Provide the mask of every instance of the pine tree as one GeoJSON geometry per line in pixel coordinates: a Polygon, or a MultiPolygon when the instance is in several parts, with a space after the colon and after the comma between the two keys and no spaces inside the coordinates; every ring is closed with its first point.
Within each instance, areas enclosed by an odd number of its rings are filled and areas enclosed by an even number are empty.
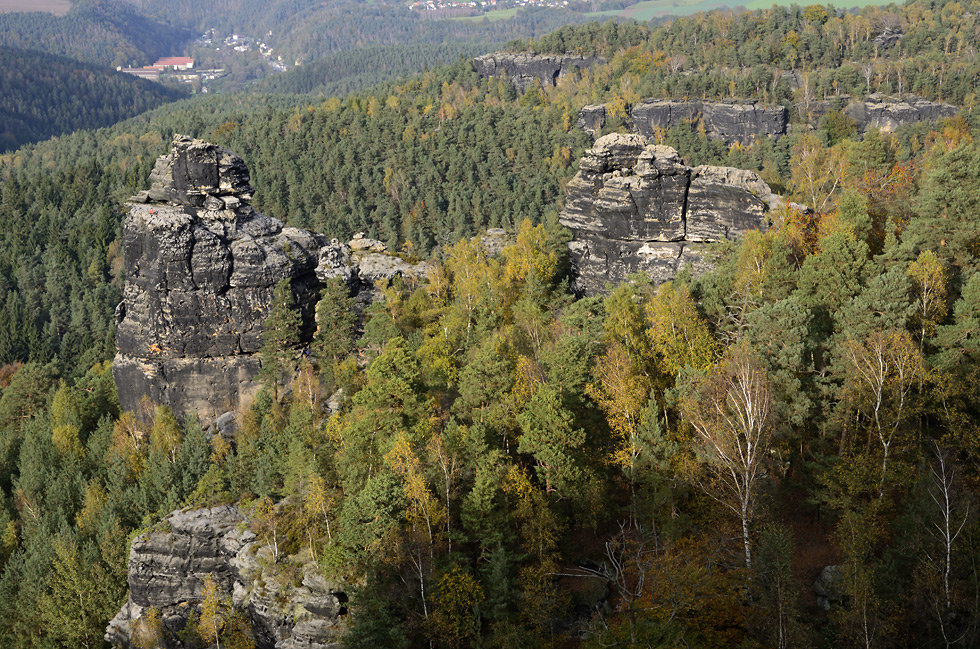
{"type": "Polygon", "coordinates": [[[544,484],[547,493],[565,497],[576,497],[576,488],[583,477],[581,452],[586,438],[585,430],[575,428],[572,414],[566,410],[561,402],[561,396],[557,390],[546,384],[540,387],[518,418],[522,433],[517,451],[533,456],[537,464],[537,471],[544,484]]]}

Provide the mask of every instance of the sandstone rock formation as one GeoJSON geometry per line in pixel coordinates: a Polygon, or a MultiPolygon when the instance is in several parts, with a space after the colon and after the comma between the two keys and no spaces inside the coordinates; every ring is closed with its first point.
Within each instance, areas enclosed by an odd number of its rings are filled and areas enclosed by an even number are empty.
{"type": "Polygon", "coordinates": [[[594,138],[598,136],[605,124],[606,120],[606,109],[604,105],[601,104],[597,105],[585,105],[579,112],[576,126],[580,129],[588,133],[594,138]]]}
{"type": "Polygon", "coordinates": [[[769,202],[776,199],[767,184],[754,172],[715,166],[689,167],[683,164],[675,150],[666,146],[652,145],[642,136],[634,134],[610,134],[599,139],[580,161],[580,172],[569,182],[565,206],[559,221],[573,231],[573,241],[569,244],[575,276],[574,287],[579,293],[594,294],[604,292],[606,284],[620,282],[631,273],[644,272],[657,282],[668,281],[684,265],[692,263],[697,270],[704,267],[701,256],[693,245],[737,238],[749,229],[765,229],[769,202]]]}
{"type": "Polygon", "coordinates": [[[902,98],[884,96],[875,94],[870,96],[864,101],[855,101],[848,104],[843,112],[856,121],[861,132],[874,127],[886,132],[890,132],[905,124],[926,121],[935,121],[955,116],[959,109],[951,105],[932,102],[913,96],[906,96],[902,98]]]}
{"type": "Polygon", "coordinates": [[[250,205],[253,190],[245,163],[229,150],[178,135],[170,154],[159,159],[151,175],[152,189],[133,198],[123,232],[126,277],[124,300],[117,314],[117,354],[113,368],[122,406],[134,410],[142,396],[173,407],[178,413],[197,412],[207,419],[236,407],[256,390],[252,380],[261,368],[256,354],[262,345],[261,334],[276,282],[289,278],[298,304],[303,305],[305,335],[311,335],[318,282],[315,272],[320,248],[327,242],[319,235],[283,226],[281,222],[257,213],[250,205]]]}
{"type": "Polygon", "coordinates": [[[960,111],[956,106],[933,102],[911,95],[905,95],[901,97],[891,97],[879,94],[873,94],[862,100],[852,98],[846,95],[842,96],[835,101],[820,101],[811,105],[809,113],[812,125],[817,126],[821,118],[827,113],[839,107],[843,113],[855,121],[859,132],[863,132],[870,128],[876,128],[885,132],[891,132],[903,125],[919,122],[937,121],[954,116],[960,111]]]}
{"type": "MultiPolygon", "coordinates": [[[[656,131],[686,124],[700,123],[709,137],[731,143],[749,144],[757,138],[768,137],[778,138],[787,132],[787,112],[783,106],[764,106],[752,100],[737,102],[709,102],[648,99],[632,107],[627,123],[633,131],[648,138],[653,137],[656,131]]],[[[874,94],[863,100],[852,100],[845,96],[836,102],[826,101],[815,102],[811,107],[812,123],[816,126],[822,116],[844,102],[843,112],[856,122],[860,133],[873,127],[889,133],[906,124],[925,121],[936,121],[957,115],[959,109],[952,105],[928,101],[914,96],[892,97],[874,94]]],[[[607,108],[603,105],[589,105],[580,109],[576,126],[596,137],[607,122],[607,108]]]]}
{"type": "Polygon", "coordinates": [[[310,232],[284,226],[282,222],[256,212],[250,205],[253,191],[245,162],[231,151],[209,143],[177,135],[169,154],[159,159],[151,175],[152,187],[131,200],[123,234],[126,281],[122,302],[117,310],[116,357],[112,366],[123,408],[133,410],[144,397],[172,407],[179,416],[194,412],[206,423],[247,403],[258,389],[255,379],[261,367],[258,357],[263,326],[269,312],[274,288],[280,280],[288,279],[303,320],[301,338],[308,341],[315,329],[314,314],[322,283],[332,277],[343,277],[353,292],[399,273],[424,273],[424,265],[411,265],[378,249],[357,254],[351,247],[310,232]]]}
{"type": "Polygon", "coordinates": [[[319,575],[312,562],[299,557],[290,557],[275,563],[267,546],[263,546],[243,524],[247,519],[234,505],[177,511],[160,524],[132,541],[129,560],[129,599],[108,626],[105,639],[116,647],[128,648],[141,617],[151,608],[158,610],[165,630],[165,649],[180,647],[177,635],[183,630],[192,611],[199,610],[206,576],[210,574],[225,597],[230,597],[235,607],[247,615],[259,649],[325,649],[339,646],[339,637],[344,624],[347,596],[337,585],[332,585],[319,575]],[[289,565],[290,571],[303,575],[298,585],[280,574],[279,565],[289,565]]]}
{"type": "Polygon", "coordinates": [[[477,57],[474,61],[477,73],[484,77],[501,77],[510,79],[517,90],[522,93],[535,84],[545,87],[557,85],[558,79],[578,69],[586,69],[597,63],[604,63],[603,58],[593,56],[559,55],[524,53],[498,52],[477,57]]]}
{"type": "Polygon", "coordinates": [[[872,41],[876,46],[882,49],[886,49],[900,42],[901,39],[904,35],[900,28],[894,29],[890,27],[886,27],[881,34],[877,35],[872,41]]]}
{"type": "MultiPolygon", "coordinates": [[[[765,106],[753,100],[738,102],[710,102],[648,99],[632,107],[629,121],[633,131],[646,137],[653,137],[656,131],[692,123],[700,122],[709,137],[732,143],[748,144],[757,138],[768,137],[780,137],[786,133],[787,123],[786,109],[782,106],[765,106]]],[[[606,122],[606,108],[601,105],[591,105],[583,108],[579,113],[578,126],[595,136],[606,122]]]]}

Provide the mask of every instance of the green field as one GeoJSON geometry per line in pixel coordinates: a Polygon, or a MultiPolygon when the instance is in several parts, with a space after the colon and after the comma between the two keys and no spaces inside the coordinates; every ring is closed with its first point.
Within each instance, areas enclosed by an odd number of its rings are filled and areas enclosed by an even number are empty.
{"type": "MultiPolygon", "coordinates": [[[[730,0],[646,0],[621,10],[589,13],[585,15],[596,17],[607,17],[616,16],[635,19],[640,22],[644,22],[656,17],[671,15],[689,15],[718,8],[740,6],[750,10],[765,9],[774,5],[789,6],[793,4],[804,5],[808,2],[785,0],[752,0],[744,4],[734,3],[730,0]]],[[[847,8],[867,6],[892,4],[895,0],[840,0],[832,3],[835,8],[847,8]]]]}
{"type": "Polygon", "coordinates": [[[45,12],[60,16],[65,15],[70,8],[71,4],[70,0],[0,0],[0,13],[13,12],[45,12]]]}
{"type": "Polygon", "coordinates": [[[484,19],[491,21],[502,20],[511,18],[517,13],[518,8],[513,8],[497,10],[493,10],[486,13],[474,16],[468,16],[452,18],[449,20],[466,21],[480,21],[484,19]]]}

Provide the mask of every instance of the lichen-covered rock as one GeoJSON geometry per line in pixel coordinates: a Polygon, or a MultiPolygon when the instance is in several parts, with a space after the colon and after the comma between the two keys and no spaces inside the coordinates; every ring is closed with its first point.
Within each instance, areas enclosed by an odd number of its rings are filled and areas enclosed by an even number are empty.
{"type": "Polygon", "coordinates": [[[698,272],[706,267],[701,255],[692,245],[737,238],[750,229],[766,229],[768,204],[774,198],[768,185],[754,172],[728,168],[708,166],[693,168],[684,165],[676,151],[670,147],[649,144],[644,137],[634,134],[610,134],[599,139],[580,161],[580,172],[568,183],[565,208],[560,216],[561,223],[573,230],[573,240],[569,246],[575,275],[574,286],[579,293],[595,294],[604,292],[606,284],[617,284],[631,273],[644,272],[658,283],[671,279],[682,266],[691,265],[698,272]]]}
{"type": "Polygon", "coordinates": [[[478,74],[484,77],[500,77],[509,79],[518,91],[522,93],[535,84],[545,87],[557,85],[558,79],[579,69],[586,69],[597,63],[605,62],[601,57],[566,54],[562,55],[497,52],[477,57],[474,62],[478,74]]]}
{"type": "Polygon", "coordinates": [[[328,583],[317,571],[312,561],[299,557],[282,558],[279,564],[272,560],[269,548],[261,544],[246,526],[247,518],[236,506],[227,506],[176,511],[160,524],[135,539],[131,545],[129,561],[129,599],[107,628],[105,639],[116,647],[129,648],[137,624],[149,608],[157,609],[165,629],[164,649],[180,648],[179,636],[192,612],[200,609],[206,576],[211,575],[224,597],[229,597],[236,608],[247,615],[257,646],[261,649],[325,649],[338,647],[348,598],[338,585],[328,583]],[[284,576],[278,565],[286,565],[303,575],[301,583],[295,584],[284,576]]]}
{"type": "Polygon", "coordinates": [[[257,392],[263,327],[270,310],[274,288],[281,280],[288,280],[303,323],[300,335],[304,342],[313,335],[315,306],[323,283],[333,277],[344,277],[352,293],[373,287],[373,281],[401,274],[419,274],[425,270],[371,248],[362,271],[349,246],[314,233],[285,226],[282,222],[254,211],[250,204],[253,192],[247,167],[240,157],[220,146],[178,135],[174,138],[171,152],[158,160],[151,175],[152,187],[131,200],[123,234],[126,282],[117,316],[115,377],[123,409],[135,410],[143,397],[170,407],[180,416],[195,412],[205,426],[220,414],[245,406],[257,392]]]}

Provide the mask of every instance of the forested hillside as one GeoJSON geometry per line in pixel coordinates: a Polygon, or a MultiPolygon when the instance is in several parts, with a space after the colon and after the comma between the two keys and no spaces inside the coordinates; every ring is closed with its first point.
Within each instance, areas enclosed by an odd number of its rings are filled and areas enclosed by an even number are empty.
{"type": "MultiPolygon", "coordinates": [[[[978,19],[959,2],[914,2],[904,6],[869,7],[857,14],[832,11],[822,5],[789,8],[779,7],[760,12],[718,12],[666,22],[650,29],[642,40],[645,45],[624,52],[618,73],[624,77],[615,91],[627,103],[646,97],[753,97],[784,103],[791,99],[779,86],[783,83],[795,88],[791,100],[801,115],[808,113],[816,100],[837,98],[844,94],[907,93],[973,107],[976,97],[977,64],[970,53],[978,19]],[[901,33],[901,38],[881,38],[885,33],[901,33]]],[[[598,23],[582,28],[563,27],[538,40],[510,42],[508,49],[519,51],[532,45],[539,52],[611,53],[641,41],[632,36],[628,42],[612,38],[598,23]]]]}
{"type": "MultiPolygon", "coordinates": [[[[980,268],[975,207],[980,201],[980,118],[975,111],[977,4],[936,1],[839,15],[820,5],[749,13],[714,12],[656,26],[586,25],[536,40],[538,50],[600,52],[609,62],[519,96],[508,80],[481,79],[467,60],[341,98],[278,95],[187,99],[103,130],[76,133],[0,156],[0,488],[0,644],[13,647],[98,647],[106,624],[125,600],[127,539],[179,506],[241,502],[260,538],[286,556],[309,552],[322,574],[353,591],[348,647],[967,647],[980,645],[980,414],[977,387],[980,268]],[[114,354],[112,313],[121,296],[120,202],[147,185],[148,171],[176,132],[209,139],[240,153],[251,167],[257,210],[342,239],[362,230],[410,258],[429,258],[433,268],[424,281],[394,280],[359,329],[342,286],[333,283],[308,355],[268,340],[266,386],[230,441],[151,404],[135,413],[121,414],[107,362],[114,354]],[[577,298],[568,291],[567,231],[556,223],[564,189],[591,138],[574,127],[580,107],[601,102],[611,107],[606,132],[625,127],[626,107],[646,97],[750,98],[787,104],[792,121],[786,137],[729,147],[691,124],[656,134],[691,164],[716,163],[757,170],[774,189],[813,210],[775,210],[770,230],[711,250],[715,270],[655,287],[640,276],[598,298],[577,298]],[[955,119],[863,133],[838,109],[808,127],[814,103],[873,92],[917,94],[963,107],[955,119]],[[469,237],[487,227],[507,227],[517,242],[494,257],[469,237]],[[823,593],[830,610],[818,606],[811,584],[832,565],[823,593]],[[874,42],[888,27],[905,35],[889,45],[874,42]]],[[[222,636],[198,624],[184,636],[191,647],[222,636]]],[[[223,644],[247,639],[229,624],[223,644]]],[[[284,303],[274,323],[293,322],[284,303]]]]}
{"type": "Polygon", "coordinates": [[[9,151],[25,144],[81,129],[93,129],[110,125],[164,104],[185,97],[185,93],[103,68],[37,52],[0,47],[0,151],[9,151]]]}
{"type": "Polygon", "coordinates": [[[207,4],[177,1],[163,3],[144,0],[126,0],[148,14],[170,23],[196,29],[215,28],[228,33],[235,32],[261,37],[288,60],[314,61],[332,54],[365,47],[427,44],[496,43],[517,37],[527,38],[542,35],[562,25],[586,22],[587,18],[582,14],[559,8],[530,7],[505,20],[480,22],[432,20],[421,12],[408,10],[407,3],[389,2],[364,3],[351,0],[326,3],[310,0],[276,0],[272,2],[253,0],[219,0],[207,4]]]}
{"type": "Polygon", "coordinates": [[[286,72],[269,77],[250,88],[251,92],[263,93],[308,94],[319,96],[343,96],[412,75],[421,71],[454,63],[461,58],[471,58],[494,48],[488,41],[484,44],[474,43],[452,43],[375,46],[355,49],[330,55],[286,72]]]}
{"type": "Polygon", "coordinates": [[[4,46],[44,52],[107,67],[148,65],[160,57],[172,55],[193,37],[193,33],[152,19],[134,9],[126,3],[113,0],[80,0],[73,3],[67,15],[60,17],[40,12],[24,13],[0,13],[0,41],[4,46]]]}

